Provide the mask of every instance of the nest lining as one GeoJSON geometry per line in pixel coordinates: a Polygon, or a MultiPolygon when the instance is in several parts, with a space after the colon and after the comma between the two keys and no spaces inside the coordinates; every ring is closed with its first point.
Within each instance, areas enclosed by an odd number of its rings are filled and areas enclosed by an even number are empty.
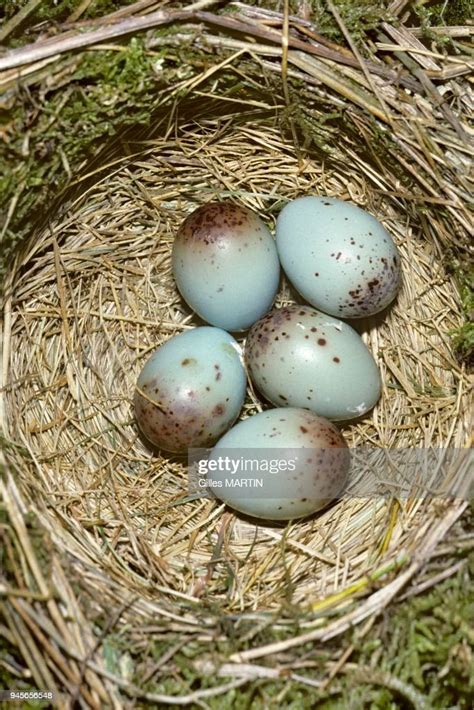
{"type": "MultiPolygon", "coordinates": [[[[395,305],[386,313],[356,325],[380,366],[384,386],[381,400],[371,415],[343,429],[350,446],[400,447],[463,447],[466,439],[467,389],[465,375],[453,356],[448,333],[461,323],[460,303],[453,284],[442,268],[436,242],[427,241],[413,207],[396,196],[398,186],[388,171],[380,175],[351,147],[351,140],[343,137],[329,162],[309,153],[300,161],[273,118],[266,117],[251,126],[240,121],[238,111],[223,118],[175,121],[172,140],[168,134],[134,145],[133,156],[112,165],[106,175],[82,191],[30,245],[12,279],[11,325],[7,341],[10,362],[6,406],[10,437],[23,445],[32,459],[20,457],[23,480],[56,544],[81,560],[105,596],[128,598],[130,592],[173,611],[176,601],[205,598],[225,612],[276,611],[289,602],[308,608],[339,594],[400,555],[418,552],[443,503],[414,495],[401,499],[387,486],[388,497],[347,497],[310,519],[285,526],[255,525],[212,501],[188,496],[186,466],[180,458],[154,456],[138,437],[131,404],[137,375],[150,352],[175,333],[199,324],[177,292],[170,270],[171,245],[179,224],[191,210],[212,199],[234,199],[258,212],[271,228],[284,202],[302,194],[325,194],[354,202],[378,217],[394,237],[402,255],[403,285],[395,305]]],[[[250,388],[243,417],[268,406],[250,388]]],[[[292,303],[298,295],[283,281],[277,304],[292,303]]]]}

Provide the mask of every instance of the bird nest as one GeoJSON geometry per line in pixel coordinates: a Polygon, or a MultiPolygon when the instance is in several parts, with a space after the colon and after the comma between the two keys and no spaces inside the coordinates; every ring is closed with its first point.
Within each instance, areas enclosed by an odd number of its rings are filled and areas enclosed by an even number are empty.
{"type": "MultiPolygon", "coordinates": [[[[425,47],[415,33],[385,25],[385,44],[361,55],[348,34],[347,50],[321,38],[310,21],[238,5],[232,15],[190,11],[168,21],[175,32],[148,37],[149,52],[163,46],[191,48],[201,60],[163,92],[149,128],[124,138],[73,177],[58,206],[43,218],[11,261],[5,288],[3,396],[6,476],[0,488],[10,530],[5,556],[12,570],[1,582],[9,628],[18,641],[37,684],[80,699],[91,708],[119,701],[120,691],[155,702],[173,702],[130,683],[126,669],[107,660],[107,630],[121,628],[125,637],[147,639],[150,633],[194,640],[208,650],[210,640],[233,633],[233,656],[203,662],[202,673],[231,678],[204,690],[179,694],[183,703],[225,692],[259,675],[254,660],[274,658],[311,640],[326,640],[382,610],[420,568],[466,505],[456,486],[464,479],[466,457],[439,455],[467,447],[468,382],[464,368],[454,355],[451,335],[463,322],[460,299],[446,256],[454,246],[461,254],[467,242],[467,129],[461,121],[467,95],[453,88],[463,83],[463,62],[425,47]],[[437,491],[420,456],[404,489],[381,471],[369,493],[360,493],[354,480],[340,501],[308,519],[277,525],[249,521],[212,499],[189,493],[187,466],[181,458],[152,453],[139,437],[131,403],[137,376],[149,354],[170,337],[200,324],[178,293],[171,274],[171,249],[179,224],[192,210],[211,200],[231,199],[256,211],[273,230],[277,214],[287,201],[308,193],[349,200],[374,214],[393,236],[402,257],[403,283],[398,299],[389,311],[355,325],[378,363],[383,381],[381,401],[367,417],[344,427],[344,436],[354,450],[437,452],[437,491]],[[256,634],[270,624],[275,633],[262,642],[256,634]],[[97,619],[108,618],[102,631],[97,619]]],[[[242,418],[268,407],[250,387],[242,418]]],[[[298,297],[283,280],[277,304],[297,303],[298,297]]],[[[100,32],[130,20],[94,27],[100,32]]],[[[53,53],[55,38],[44,46],[53,53]]]]}

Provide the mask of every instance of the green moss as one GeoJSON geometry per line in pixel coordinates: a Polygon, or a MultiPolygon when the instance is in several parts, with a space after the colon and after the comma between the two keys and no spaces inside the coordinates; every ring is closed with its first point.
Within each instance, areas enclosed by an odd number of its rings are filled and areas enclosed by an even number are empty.
{"type": "MultiPolygon", "coordinates": [[[[383,0],[377,3],[372,0],[359,0],[355,2],[351,0],[334,0],[333,3],[351,36],[356,42],[361,40],[367,32],[374,30],[382,20],[389,21],[388,4],[383,0]]],[[[345,44],[346,41],[339,26],[324,0],[311,0],[307,3],[310,7],[310,18],[320,33],[336,42],[345,44]]],[[[301,2],[297,0],[291,0],[290,5],[290,11],[297,16],[300,12],[301,2]]]]}
{"type": "Polygon", "coordinates": [[[84,162],[101,153],[113,137],[132,125],[136,127],[148,124],[153,107],[159,103],[160,82],[153,69],[153,62],[158,60],[146,51],[141,38],[133,37],[122,51],[100,50],[82,53],[66,89],[61,87],[49,90],[44,87],[43,107],[40,112],[32,95],[17,91],[13,106],[0,114],[0,121],[9,128],[9,142],[3,146],[0,155],[0,210],[6,216],[10,204],[17,196],[21,196],[6,234],[0,261],[0,276],[4,274],[11,255],[26,234],[31,233],[44,207],[50,208],[51,199],[57,195],[69,180],[66,163],[72,173],[84,162]],[[24,146],[25,135],[32,136],[27,151],[24,146]]]}
{"type": "MultiPolygon", "coordinates": [[[[282,677],[276,679],[251,679],[237,690],[218,697],[205,699],[209,708],[265,708],[278,705],[290,708],[323,708],[327,710],[400,709],[411,707],[410,696],[425,698],[428,708],[455,707],[461,710],[467,710],[474,690],[474,670],[470,661],[474,640],[471,622],[474,614],[474,593],[470,581],[474,572],[474,555],[461,550],[444,561],[450,564],[457,558],[465,558],[465,565],[456,575],[438,585],[428,592],[391,606],[362,640],[354,630],[347,631],[342,637],[321,646],[312,642],[301,646],[296,655],[298,662],[306,662],[292,671],[317,684],[327,677],[329,661],[339,657],[351,644],[354,648],[347,665],[324,690],[282,677]],[[394,682],[383,682],[387,677],[394,682]]],[[[257,627],[262,621],[233,619],[231,628],[222,622],[216,606],[215,640],[202,641],[191,637],[176,652],[163,669],[143,684],[142,678],[171,647],[183,641],[179,634],[163,632],[148,638],[148,646],[127,644],[127,633],[107,637],[105,656],[117,671],[127,660],[127,666],[134,669],[132,682],[144,692],[180,695],[218,686],[229,681],[231,677],[218,677],[215,672],[233,653],[277,641],[301,633],[297,619],[283,632],[270,621],[249,639],[252,626],[257,627]]],[[[273,668],[294,662],[296,654],[288,652],[256,660],[256,664],[273,668]]],[[[465,524],[472,527],[472,515],[465,518],[465,524]]]]}
{"type": "MultiPolygon", "coordinates": [[[[207,707],[218,710],[225,708],[266,708],[276,706],[291,708],[323,708],[330,710],[401,709],[411,707],[410,696],[425,698],[428,707],[454,707],[467,710],[474,688],[474,673],[469,660],[474,640],[471,622],[474,612],[474,595],[470,580],[474,571],[474,557],[461,550],[448,559],[465,558],[465,566],[457,574],[426,593],[391,606],[362,640],[353,629],[323,646],[309,642],[297,649],[297,654],[290,652],[258,659],[255,664],[274,668],[299,661],[292,671],[317,684],[327,677],[331,662],[352,644],[354,650],[343,669],[324,690],[284,677],[251,679],[237,690],[206,700],[207,707]]],[[[178,696],[222,685],[232,678],[217,676],[216,671],[233,653],[276,641],[301,633],[297,619],[283,632],[269,621],[250,639],[248,633],[262,621],[233,618],[230,626],[223,623],[216,606],[216,625],[213,633],[206,641],[190,636],[185,643],[179,633],[163,630],[147,637],[147,643],[134,631],[135,643],[128,638],[128,628],[106,635],[102,651],[108,671],[121,675],[125,670],[132,673],[131,682],[143,692],[178,696]],[[142,680],[171,647],[176,646],[176,653],[145,684],[142,680]]],[[[466,525],[472,525],[472,515],[466,517],[466,525]]],[[[208,619],[208,608],[201,610],[208,619]]]]}
{"type": "MultiPolygon", "coordinates": [[[[474,572],[474,555],[453,545],[451,556],[436,561],[438,567],[431,574],[458,559],[465,559],[464,567],[454,576],[425,593],[391,605],[364,638],[360,639],[357,630],[349,630],[342,636],[323,645],[308,643],[293,651],[258,659],[255,664],[274,668],[294,665],[292,671],[317,684],[326,678],[331,667],[328,662],[338,658],[351,644],[354,649],[343,668],[324,690],[286,677],[251,679],[244,685],[223,695],[206,699],[206,706],[216,710],[278,707],[293,708],[322,708],[329,710],[402,709],[411,707],[406,692],[414,693],[426,698],[426,708],[456,707],[460,710],[468,710],[474,689],[474,672],[470,658],[474,644],[471,620],[474,614],[474,594],[471,580],[474,572]],[[401,691],[382,681],[385,673],[401,685],[401,691]]],[[[261,622],[232,619],[231,628],[219,622],[219,614],[212,633],[206,633],[207,639],[191,635],[185,640],[179,633],[158,624],[155,633],[141,636],[138,629],[123,625],[106,632],[111,617],[99,619],[95,630],[97,638],[104,636],[100,649],[107,671],[127,679],[142,692],[178,696],[218,686],[228,682],[232,678],[217,676],[216,671],[234,653],[301,633],[297,620],[283,632],[269,622],[249,641],[249,632],[261,622]],[[177,652],[162,666],[156,665],[174,645],[177,652]],[[144,684],[143,679],[153,667],[157,670],[144,684]]],[[[3,670],[1,680],[5,687],[30,687],[12,678],[3,670]]],[[[16,649],[4,642],[4,652],[19,664],[23,663],[16,649]]],[[[473,511],[465,517],[466,530],[472,529],[473,511]]],[[[202,610],[207,619],[210,611],[202,610]]],[[[123,691],[124,703],[128,695],[123,691]]]]}
{"type": "Polygon", "coordinates": [[[448,253],[446,258],[448,271],[454,276],[460,296],[462,308],[465,320],[463,325],[450,333],[452,338],[456,353],[460,361],[465,363],[469,367],[474,366],[474,267],[467,265],[451,253],[448,253]]]}
{"type": "Polygon", "coordinates": [[[422,26],[429,29],[429,27],[434,26],[464,25],[469,23],[472,19],[473,7],[472,0],[436,0],[433,2],[429,2],[425,4],[413,3],[413,10],[416,16],[421,22],[422,26]]]}
{"type": "MultiPolygon", "coordinates": [[[[15,572],[18,572],[19,564],[16,555],[16,550],[17,544],[16,535],[13,531],[10,520],[5,509],[0,506],[0,540],[4,537],[0,546],[0,566],[7,584],[11,583],[13,587],[17,587],[15,572]],[[9,546],[5,538],[9,535],[9,546]]],[[[51,543],[48,535],[40,524],[36,515],[32,512],[28,512],[24,517],[24,522],[26,526],[30,543],[35,554],[36,560],[46,580],[50,580],[51,564],[51,543]]],[[[30,582],[34,579],[31,575],[30,582]]],[[[30,585],[25,584],[26,588],[30,585]]]]}

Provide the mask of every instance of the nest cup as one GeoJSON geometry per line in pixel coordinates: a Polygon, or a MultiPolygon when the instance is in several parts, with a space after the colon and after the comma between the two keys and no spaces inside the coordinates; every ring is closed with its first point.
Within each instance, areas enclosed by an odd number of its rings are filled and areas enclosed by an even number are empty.
{"type": "MultiPolygon", "coordinates": [[[[328,63],[300,47],[285,54],[283,79],[280,47],[269,44],[265,50],[207,29],[210,45],[220,43],[225,59],[167,87],[147,129],[119,141],[83,170],[12,260],[5,291],[4,366],[5,462],[11,474],[1,486],[17,537],[26,548],[23,584],[42,597],[30,600],[37,616],[55,624],[55,642],[73,649],[72,665],[88,654],[94,663],[80,676],[85,700],[91,705],[116,698],[117,688],[101,674],[103,650],[97,642],[93,619],[110,609],[133,630],[154,623],[159,634],[169,629],[215,629],[224,617],[243,625],[270,618],[287,634],[286,649],[310,639],[328,639],[384,607],[430,555],[437,542],[466,506],[462,497],[421,495],[414,484],[404,496],[392,481],[379,481],[378,494],[360,496],[356,487],[318,515],[283,526],[248,520],[213,500],[189,495],[186,460],[151,451],[139,436],[131,407],[136,379],[149,354],[171,336],[201,324],[180,297],[171,274],[171,248],[179,225],[192,210],[211,200],[233,200],[256,211],[273,231],[277,213],[289,200],[302,195],[327,195],[354,202],[378,218],[394,238],[402,258],[403,282],[397,301],[383,314],[354,324],[381,368],[383,397],[369,416],[343,427],[349,446],[380,449],[463,449],[467,441],[467,379],[454,353],[450,333],[462,324],[460,298],[445,265],[446,248],[465,239],[463,138],[437,105],[429,107],[437,121],[426,121],[427,98],[368,69],[328,63]],[[34,568],[35,554],[23,519],[32,509],[48,544],[48,572],[34,568]],[[303,628],[293,633],[290,607],[298,608],[303,628]],[[433,148],[434,124],[442,123],[445,132],[433,148]],[[442,167],[432,158],[436,151],[444,156],[442,167]],[[236,74],[243,78],[238,92],[233,88],[236,74]],[[52,586],[55,598],[46,602],[52,586]]],[[[464,472],[457,457],[442,469],[441,490],[451,489],[464,472]]],[[[276,650],[242,643],[235,658],[248,661],[276,650]]],[[[269,406],[249,389],[242,417],[269,406]]],[[[302,302],[283,279],[276,305],[302,302]]],[[[50,669],[54,686],[63,691],[69,685],[50,669]]],[[[196,27],[180,29],[194,38],[196,27]]]]}

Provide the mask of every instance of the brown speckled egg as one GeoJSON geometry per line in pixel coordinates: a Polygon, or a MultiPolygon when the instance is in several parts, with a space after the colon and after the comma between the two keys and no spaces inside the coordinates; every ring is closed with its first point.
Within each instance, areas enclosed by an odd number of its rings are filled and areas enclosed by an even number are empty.
{"type": "Polygon", "coordinates": [[[377,313],[390,304],[396,296],[401,280],[400,256],[391,236],[379,221],[373,216],[350,202],[327,197],[306,196],[291,201],[282,210],[277,218],[276,233],[277,248],[283,269],[294,286],[309,303],[326,313],[343,318],[361,318],[377,313]]]}
{"type": "Polygon", "coordinates": [[[375,405],[380,395],[380,376],[376,363],[358,333],[345,322],[322,313],[310,307],[295,305],[272,310],[252,327],[246,339],[245,358],[251,378],[263,395],[277,406],[304,407],[332,420],[346,420],[363,415],[375,405]]]}
{"type": "Polygon", "coordinates": [[[146,362],[139,376],[134,397],[135,416],[140,429],[147,439],[155,446],[168,452],[185,453],[189,447],[207,447],[213,444],[233,423],[239,414],[245,397],[246,379],[239,346],[232,336],[220,329],[207,326],[193,329],[173,337],[158,348],[146,362]]]}
{"type": "Polygon", "coordinates": [[[346,484],[350,466],[350,452],[342,435],[334,424],[308,410],[290,407],[271,409],[257,414],[238,423],[222,437],[212,451],[207,464],[207,486],[215,496],[240,512],[262,519],[283,520],[299,518],[320,510],[340,494],[346,484]]]}
{"type": "Polygon", "coordinates": [[[229,331],[239,331],[247,329],[271,307],[278,288],[280,269],[276,246],[270,232],[262,220],[252,210],[230,202],[210,202],[191,213],[181,226],[174,241],[172,257],[173,274],[179,290],[184,299],[200,317],[211,324],[229,331]]]}

